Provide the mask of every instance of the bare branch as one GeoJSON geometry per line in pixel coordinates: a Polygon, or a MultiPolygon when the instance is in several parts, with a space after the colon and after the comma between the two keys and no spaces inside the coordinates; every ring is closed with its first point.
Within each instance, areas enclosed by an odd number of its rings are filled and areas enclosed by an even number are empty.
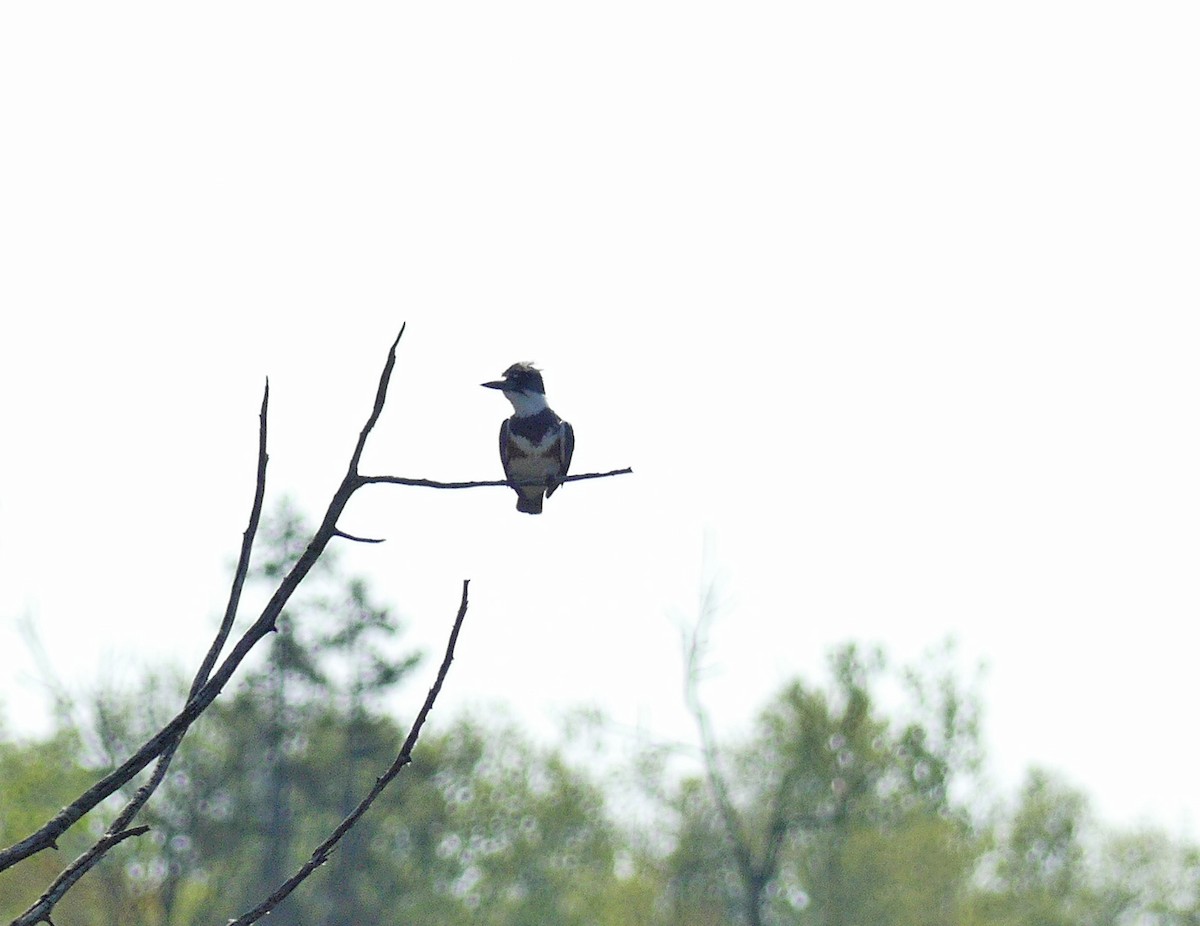
{"type": "Polygon", "coordinates": [[[376,799],[406,765],[411,762],[411,755],[426,719],[433,707],[451,665],[458,636],[467,611],[469,580],[464,580],[460,606],[450,634],[445,654],[434,682],[396,758],[358,805],[311,854],[310,859],[258,906],[234,920],[228,921],[228,926],[249,926],[268,914],[301,883],[326,862],[333,848],[366,812],[376,799]]]}
{"type": "Polygon", "coordinates": [[[320,557],[337,530],[336,523],[353,494],[362,483],[356,469],[364,445],[382,410],[395,361],[395,351],[404,327],[390,349],[379,381],[374,406],[360,435],[345,475],[329,504],[325,517],[303,553],[277,589],[257,619],[243,634],[217,670],[189,699],[182,711],[123,763],[91,787],[36,832],[0,852],[0,872],[44,849],[56,846],[57,837],[159,756],[172,749],[174,744],[220,693],[252,648],[275,627],[275,622],[293,593],[320,557]]]}
{"type": "MultiPolygon", "coordinates": [[[[715,612],[712,596],[713,592],[711,587],[706,591],[697,622],[690,634],[685,634],[684,642],[686,663],[685,694],[686,704],[696,723],[705,771],[726,835],[730,842],[737,867],[744,884],[752,888],[761,881],[760,868],[755,862],[751,845],[742,820],[731,798],[729,786],[721,767],[719,751],[709,715],[699,696],[699,680],[708,630],[715,612]]],[[[757,915],[757,896],[750,899],[749,913],[752,919],[757,915]]]]}
{"type": "Polygon", "coordinates": [[[709,715],[699,696],[699,680],[702,673],[701,663],[707,646],[707,635],[716,610],[713,600],[713,589],[709,587],[704,596],[699,617],[690,633],[685,630],[684,643],[686,666],[685,695],[687,706],[697,726],[705,772],[721,823],[731,847],[738,875],[742,882],[744,912],[749,926],[762,926],[765,891],[771,880],[777,876],[781,850],[795,816],[789,820],[787,801],[800,770],[792,763],[786,767],[771,796],[765,830],[765,839],[756,858],[755,841],[748,832],[748,825],[734,804],[728,780],[722,766],[720,753],[709,715]]]}
{"type": "Polygon", "coordinates": [[[34,904],[12,922],[9,926],[33,926],[40,923],[51,923],[50,914],[53,908],[57,903],[83,874],[111,848],[126,839],[144,834],[151,828],[145,824],[134,828],[107,834],[88,850],[89,863],[85,865],[72,866],[61,873],[34,904]]]}
{"type": "MultiPolygon", "coordinates": [[[[100,839],[67,866],[35,906],[40,919],[47,921],[54,905],[79,878],[98,863],[108,851],[129,836],[145,832],[149,827],[126,829],[137,814],[161,784],[185,731],[181,729],[159,756],[151,777],[137,790],[100,839]],[[62,892],[55,891],[55,886],[62,884],[62,892]]],[[[269,382],[265,387],[260,411],[259,444],[256,471],[256,489],[248,526],[243,536],[243,541],[225,613],[214,639],[195,676],[188,697],[193,698],[207,680],[233,625],[248,571],[251,552],[261,515],[265,493],[267,455],[267,418],[269,395],[269,382]]]]}
{"type": "MultiPolygon", "coordinates": [[[[526,481],[516,482],[504,480],[453,482],[442,482],[428,479],[391,476],[364,476],[359,479],[360,484],[391,484],[446,489],[459,489],[479,487],[507,487],[511,488],[528,487],[545,485],[545,481],[526,481]]],[[[555,482],[559,485],[569,482],[588,480],[632,473],[632,468],[625,468],[606,472],[571,475],[559,478],[555,482]]]]}
{"type": "Polygon", "coordinates": [[[267,419],[269,395],[269,381],[265,384],[260,414],[259,444],[256,477],[256,490],[248,526],[243,535],[243,540],[226,610],[217,634],[195,677],[189,693],[189,699],[195,696],[208,679],[212,669],[227,639],[237,615],[241,594],[248,572],[252,549],[257,532],[264,501],[268,458],[267,447],[267,419]]]}
{"type": "Polygon", "coordinates": [[[402,326],[390,349],[379,382],[373,409],[361,432],[348,468],[349,473],[357,474],[357,468],[368,437],[378,420],[382,412],[391,375],[395,362],[396,349],[404,333],[406,326],[406,321],[402,326]]]}

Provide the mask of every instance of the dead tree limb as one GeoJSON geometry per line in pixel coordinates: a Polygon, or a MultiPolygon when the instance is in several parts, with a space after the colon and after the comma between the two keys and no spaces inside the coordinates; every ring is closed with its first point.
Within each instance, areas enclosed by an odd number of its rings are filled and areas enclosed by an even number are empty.
{"type": "Polygon", "coordinates": [[[81,859],[90,856],[92,860],[87,864],[73,865],[60,874],[32,907],[12,922],[12,926],[32,926],[39,923],[51,923],[50,913],[54,906],[92,865],[111,848],[129,838],[142,835],[151,828],[147,825],[141,825],[133,828],[109,833],[96,842],[81,859]]]}
{"type": "Polygon", "coordinates": [[[312,853],[309,859],[290,877],[259,905],[234,920],[228,921],[228,926],[249,926],[268,914],[301,883],[326,862],[335,846],[366,812],[379,795],[412,760],[411,755],[426,719],[434,705],[450,667],[460,629],[467,611],[469,579],[463,581],[461,602],[449,638],[444,657],[433,684],[394,761],[355,808],[312,853]]]}
{"type": "MultiPolygon", "coordinates": [[[[162,783],[184,733],[181,729],[163,750],[149,779],[136,792],[98,840],[59,874],[32,906],[12,922],[12,926],[33,926],[39,922],[49,922],[53,908],[74,884],[100,862],[109,851],[129,837],[142,835],[150,826],[127,827],[162,783]]],[[[190,701],[205,684],[233,628],[247,574],[250,569],[250,555],[263,511],[263,499],[266,493],[266,412],[270,395],[269,384],[263,387],[263,405],[258,414],[258,462],[250,520],[242,537],[241,548],[224,616],[214,638],[198,669],[187,697],[190,701]]]]}
{"type": "MultiPolygon", "coordinates": [[[[128,828],[133,819],[161,784],[185,731],[180,730],[160,755],[150,778],[141,785],[100,838],[67,866],[37,901],[13,922],[11,926],[25,926],[50,921],[50,914],[54,906],[74,883],[104,858],[108,851],[130,836],[139,835],[149,830],[148,826],[128,828]]],[[[256,488],[248,525],[245,532],[226,609],[213,641],[194,677],[188,696],[189,701],[195,697],[208,679],[232,628],[249,568],[250,556],[264,504],[267,462],[267,419],[270,383],[265,385],[260,411],[259,442],[256,469],[256,488]]]]}
{"type": "MultiPolygon", "coordinates": [[[[709,714],[700,697],[699,684],[703,660],[707,647],[707,635],[716,610],[713,600],[713,590],[710,586],[706,591],[697,621],[691,632],[684,635],[685,665],[685,696],[687,707],[696,723],[705,775],[744,890],[745,913],[750,926],[761,926],[763,894],[774,871],[777,849],[768,846],[765,860],[757,860],[747,828],[733,801],[730,787],[721,762],[720,752],[709,714]]],[[[782,840],[783,833],[774,833],[777,805],[772,812],[771,837],[782,840]]]]}
{"type": "Polygon", "coordinates": [[[256,537],[264,502],[267,464],[269,457],[267,450],[267,419],[269,395],[269,381],[265,384],[260,414],[259,442],[256,472],[256,490],[248,525],[244,535],[226,609],[217,633],[194,679],[189,692],[189,699],[194,698],[206,682],[227,640],[236,617],[243,588],[248,574],[252,548],[256,537]]]}
{"type": "MultiPolygon", "coordinates": [[[[360,433],[345,475],[330,502],[322,522],[299,559],[283,580],[257,619],[243,634],[216,670],[210,674],[205,667],[214,665],[224,640],[221,632],[197,674],[193,692],[181,712],[117,768],[101,779],[34,833],[0,852],[0,872],[47,848],[57,848],[56,839],[83,816],[124,785],[156,758],[170,751],[187,730],[220,693],[252,648],[275,627],[275,622],[293,593],[321,556],[329,542],[338,532],[337,521],[353,494],[363,484],[357,468],[366,442],[382,411],[395,361],[395,351],[404,332],[403,326],[391,347],[380,377],[372,410],[360,433]]],[[[236,580],[227,615],[236,613],[241,584],[236,580]]],[[[264,433],[265,413],[260,430],[260,473],[265,469],[264,433]]],[[[244,536],[243,550],[253,540],[244,536]]]]}
{"type": "MultiPolygon", "coordinates": [[[[264,502],[268,456],[267,449],[267,418],[269,395],[269,382],[264,387],[264,391],[260,414],[259,445],[256,472],[256,489],[248,525],[245,532],[225,612],[214,639],[195,676],[189,691],[188,700],[194,699],[206,682],[227,640],[236,617],[241,595],[248,573],[252,548],[256,536],[264,502]]],[[[110,833],[124,829],[160,784],[182,736],[182,730],[170,748],[163,751],[149,781],[142,786],[109,828],[110,833]]]]}

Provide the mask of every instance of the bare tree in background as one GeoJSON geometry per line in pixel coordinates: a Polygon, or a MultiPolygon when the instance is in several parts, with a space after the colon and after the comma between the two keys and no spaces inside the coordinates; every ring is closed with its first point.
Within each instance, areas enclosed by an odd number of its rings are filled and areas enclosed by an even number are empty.
{"type": "Polygon", "coordinates": [[[910,712],[906,722],[896,725],[879,708],[875,688],[886,666],[882,654],[848,645],[832,651],[830,687],[826,690],[797,681],[787,684],[759,717],[755,737],[723,751],[699,691],[715,608],[711,587],[705,596],[697,622],[685,635],[687,705],[698,730],[706,798],[690,804],[684,817],[707,850],[716,852],[714,869],[726,875],[708,883],[709,897],[747,926],[802,920],[825,926],[889,921],[888,910],[898,918],[898,884],[904,883],[905,902],[919,909],[920,921],[936,926],[958,922],[957,902],[970,859],[971,829],[968,814],[951,796],[951,783],[967,780],[978,764],[978,702],[947,665],[907,669],[901,676],[910,712]]]}

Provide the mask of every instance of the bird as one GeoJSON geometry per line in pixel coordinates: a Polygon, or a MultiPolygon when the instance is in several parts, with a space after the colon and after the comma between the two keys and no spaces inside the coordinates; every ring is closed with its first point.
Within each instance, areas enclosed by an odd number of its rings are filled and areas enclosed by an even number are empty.
{"type": "Polygon", "coordinates": [[[518,511],[529,514],[541,514],[543,507],[543,499],[551,496],[568,470],[574,450],[574,434],[572,426],[560,417],[548,406],[541,372],[529,362],[520,362],[512,365],[503,373],[503,379],[482,383],[483,387],[500,390],[513,406],[514,414],[502,422],[499,435],[500,456],[506,479],[511,482],[544,481],[544,484],[516,487],[518,511]]]}

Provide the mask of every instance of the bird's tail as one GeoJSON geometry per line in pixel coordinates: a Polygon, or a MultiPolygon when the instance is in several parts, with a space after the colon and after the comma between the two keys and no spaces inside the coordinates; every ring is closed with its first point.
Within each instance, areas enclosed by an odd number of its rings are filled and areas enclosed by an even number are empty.
{"type": "Polygon", "coordinates": [[[527,495],[523,492],[518,492],[517,504],[516,506],[518,511],[530,514],[538,514],[542,513],[543,505],[543,496],[541,490],[535,494],[531,493],[527,495]]]}

